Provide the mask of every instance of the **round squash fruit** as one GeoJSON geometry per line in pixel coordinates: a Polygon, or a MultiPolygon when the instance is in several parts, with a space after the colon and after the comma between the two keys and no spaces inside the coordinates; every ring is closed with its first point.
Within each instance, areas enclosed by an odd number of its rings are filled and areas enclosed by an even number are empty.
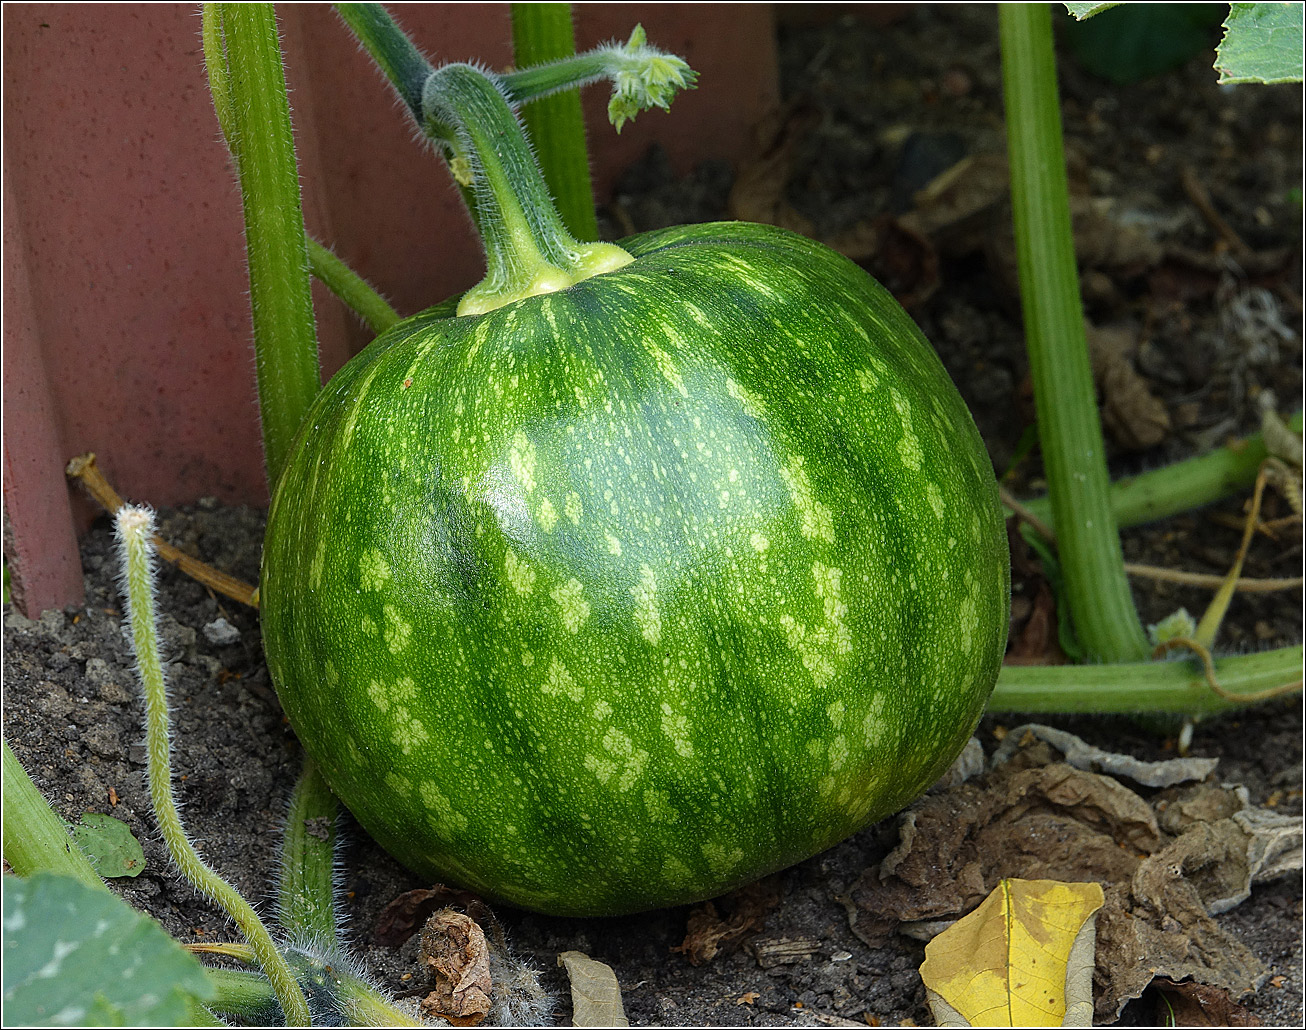
{"type": "Polygon", "coordinates": [[[721,222],[654,232],[622,241],[634,262],[562,290],[456,318],[447,304],[393,326],[335,376],[309,411],[270,510],[261,586],[262,629],[272,677],[292,726],[338,796],[381,845],[415,872],[527,909],[566,915],[621,914],[709,898],[817,853],[913,800],[945,770],[973,731],[1000,670],[1009,609],[1008,548],[991,465],[969,413],[930,345],[888,293],[856,265],[816,243],[774,227],[721,222]]]}

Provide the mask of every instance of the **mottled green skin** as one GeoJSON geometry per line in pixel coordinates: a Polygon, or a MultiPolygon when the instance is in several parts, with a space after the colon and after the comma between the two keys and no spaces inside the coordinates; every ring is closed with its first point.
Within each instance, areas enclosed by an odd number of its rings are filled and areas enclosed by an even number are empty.
{"type": "Polygon", "coordinates": [[[263,638],[276,687],[295,730],[339,796],[381,845],[425,878],[453,882],[525,908],[572,915],[627,913],[710,897],[816,853],[912,800],[945,769],[973,730],[993,686],[1004,648],[1009,600],[1008,552],[993,474],[971,418],[933,351],[893,299],[859,268],[820,245],[775,228],[733,223],[663,230],[624,242],[638,260],[623,269],[480,315],[449,318],[438,309],[398,324],[340,371],[312,408],[272,505],[261,588],[263,638]]]}

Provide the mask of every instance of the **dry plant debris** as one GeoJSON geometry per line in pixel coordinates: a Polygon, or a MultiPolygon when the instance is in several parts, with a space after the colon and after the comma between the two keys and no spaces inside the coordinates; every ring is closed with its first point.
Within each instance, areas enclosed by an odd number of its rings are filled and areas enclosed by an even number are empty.
{"type": "Polygon", "coordinates": [[[899,845],[878,865],[865,870],[844,899],[854,932],[873,947],[897,929],[928,939],[981,902],[1003,877],[1101,883],[1106,899],[1097,921],[1095,1016],[1100,1021],[1115,1020],[1126,1002],[1141,995],[1156,976],[1226,989],[1236,998],[1258,988],[1268,975],[1260,960],[1211,918],[1246,899],[1252,885],[1302,868],[1302,820],[1252,806],[1244,789],[1215,782],[1209,763],[1143,763],[1090,748],[1076,737],[1045,727],[1022,727],[1008,733],[1007,744],[986,776],[927,796],[901,816],[899,845]],[[1115,777],[1122,775],[1153,785],[1140,794],[1115,777]]]}
{"type": "Polygon", "coordinates": [[[484,933],[478,924],[468,916],[448,907],[433,914],[423,928],[421,935],[421,957],[434,976],[436,988],[420,1001],[422,1012],[429,1016],[439,1016],[458,1026],[469,1026],[482,1022],[490,1012],[492,987],[488,946],[484,933]]]}
{"type": "Polygon", "coordinates": [[[1244,1007],[1233,1000],[1227,990],[1191,982],[1176,983],[1166,978],[1158,978],[1153,987],[1157,997],[1155,1013],[1158,1024],[1190,1027],[1219,1026],[1258,1026],[1262,1023],[1244,1007]]]}
{"type": "Polygon", "coordinates": [[[766,914],[780,904],[780,884],[778,876],[772,875],[715,900],[708,900],[694,907],[689,913],[685,937],[682,944],[671,949],[684,955],[692,965],[698,966],[710,962],[719,954],[728,954],[736,950],[751,935],[764,929],[766,914]]]}
{"type": "Polygon", "coordinates": [[[559,955],[557,963],[566,970],[570,980],[573,1003],[573,1025],[611,1027],[630,1026],[625,1013],[619,983],[611,967],[578,951],[567,951],[559,955]]]}

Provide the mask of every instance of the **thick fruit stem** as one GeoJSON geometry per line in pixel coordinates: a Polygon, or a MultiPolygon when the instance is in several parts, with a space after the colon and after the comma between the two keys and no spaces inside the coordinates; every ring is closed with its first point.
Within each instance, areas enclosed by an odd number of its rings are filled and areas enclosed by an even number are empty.
{"type": "Polygon", "coordinates": [[[693,86],[695,74],[682,60],[648,45],[643,29],[637,25],[626,44],[611,44],[583,54],[499,76],[467,64],[451,64],[435,70],[384,9],[375,4],[340,4],[337,10],[392,84],[423,133],[445,154],[484,242],[488,263],[486,279],[465,294],[456,311],[460,315],[479,314],[518,300],[563,289],[592,276],[619,268],[633,260],[623,249],[607,243],[581,242],[569,231],[561,218],[512,107],[605,78],[615,84],[608,115],[617,129],[647,107],[667,108],[677,91],[693,86]]]}
{"type": "Polygon", "coordinates": [[[470,64],[449,64],[428,78],[423,95],[423,110],[455,128],[454,162],[464,161],[475,194],[479,227],[486,247],[487,278],[466,293],[458,306],[458,315],[478,314],[524,298],[561,290],[591,276],[619,268],[633,260],[623,249],[607,243],[582,243],[569,234],[553,204],[518,121],[496,83],[470,64]]]}
{"type": "Polygon", "coordinates": [[[290,969],[255,910],[242,896],[203,861],[186,833],[172,792],[168,698],[157,638],[152,545],[153,516],[148,510],[126,505],[117,512],[116,521],[122,560],[122,578],[138,671],[145,698],[146,720],[147,773],[152,805],[162,837],[175,864],[189,882],[220,905],[234,921],[249,942],[292,1025],[309,1025],[308,1005],[290,969]]]}

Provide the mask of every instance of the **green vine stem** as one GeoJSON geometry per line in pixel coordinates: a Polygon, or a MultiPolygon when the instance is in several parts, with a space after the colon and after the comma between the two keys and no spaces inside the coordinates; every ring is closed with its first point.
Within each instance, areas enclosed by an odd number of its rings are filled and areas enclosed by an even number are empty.
{"type": "MultiPolygon", "coordinates": [[[[1140,525],[1206,505],[1251,487],[1261,464],[1269,455],[1263,436],[1258,433],[1206,454],[1114,482],[1109,489],[1109,503],[1118,526],[1122,528],[1140,525]]],[[[1044,522],[1055,527],[1050,500],[1045,496],[1025,502],[1025,507],[1044,522]]],[[[1302,430],[1302,412],[1298,412],[1288,420],[1288,424],[1296,433],[1302,430]]]]}
{"type": "Polygon", "coordinates": [[[122,578],[137,665],[145,699],[147,771],[151,800],[161,835],[175,864],[190,883],[219,904],[231,917],[250,944],[292,1025],[309,1025],[308,1005],[291,971],[256,912],[241,895],[206,864],[195,849],[184,829],[172,791],[169,722],[167,690],[158,648],[155,608],[152,538],[154,530],[153,517],[148,510],[126,505],[115,515],[122,561],[122,578]]]}
{"type": "Polygon", "coordinates": [[[1247,702],[1221,696],[1211,689],[1199,663],[1187,660],[1111,664],[1107,665],[1003,666],[988,706],[989,712],[1126,714],[1145,713],[1173,713],[1194,716],[1236,709],[1259,699],[1261,693],[1295,683],[1300,690],[1304,649],[1299,645],[1271,651],[1225,657],[1214,661],[1214,676],[1227,694],[1248,696],[1247,702]]]}
{"type": "MultiPolygon", "coordinates": [[[[598,240],[598,230],[586,143],[584,119],[578,90],[569,90],[526,104],[520,112],[529,137],[534,142],[536,158],[563,220],[571,233],[580,241],[598,240]]],[[[575,57],[575,40],[571,3],[531,3],[519,2],[510,5],[515,66],[522,68],[575,57]]]]}
{"type": "Polygon", "coordinates": [[[300,777],[291,796],[283,846],[281,876],[278,888],[278,922],[282,928],[294,937],[327,941],[337,938],[337,915],[334,902],[335,844],[338,803],[312,760],[306,757],[300,777]]]}
{"type": "MultiPolygon", "coordinates": [[[[320,281],[377,335],[399,320],[399,316],[384,298],[332,251],[311,236],[305,235],[310,274],[320,281]]],[[[234,133],[230,79],[227,68],[220,13],[215,5],[209,4],[204,7],[202,15],[202,38],[214,108],[224,139],[234,156],[233,137],[234,133]]]]}
{"type": "Polygon", "coordinates": [[[1006,4],[998,8],[1014,217],[1023,312],[1040,439],[1071,616],[1080,639],[1094,660],[1109,662],[1139,661],[1150,651],[1123,567],[1123,552],[1108,498],[1109,480],[1090,364],[1072,238],[1050,11],[1045,4],[1006,4]]]}
{"type": "Polygon", "coordinates": [[[90,862],[70,836],[64,823],[35,785],[6,741],[3,745],[3,858],[16,875],[26,877],[42,871],[71,877],[88,886],[109,890],[90,862]]]}
{"type": "Polygon", "coordinates": [[[379,335],[400,320],[400,316],[389,303],[332,251],[311,236],[306,236],[307,252],[311,274],[320,281],[340,300],[355,313],[374,334],[379,335]]]}
{"type": "Polygon", "coordinates": [[[216,112],[235,160],[243,202],[260,412],[269,484],[275,485],[303,414],[321,386],[297,166],[276,22],[271,3],[226,3],[204,5],[202,38],[216,112]]]}

